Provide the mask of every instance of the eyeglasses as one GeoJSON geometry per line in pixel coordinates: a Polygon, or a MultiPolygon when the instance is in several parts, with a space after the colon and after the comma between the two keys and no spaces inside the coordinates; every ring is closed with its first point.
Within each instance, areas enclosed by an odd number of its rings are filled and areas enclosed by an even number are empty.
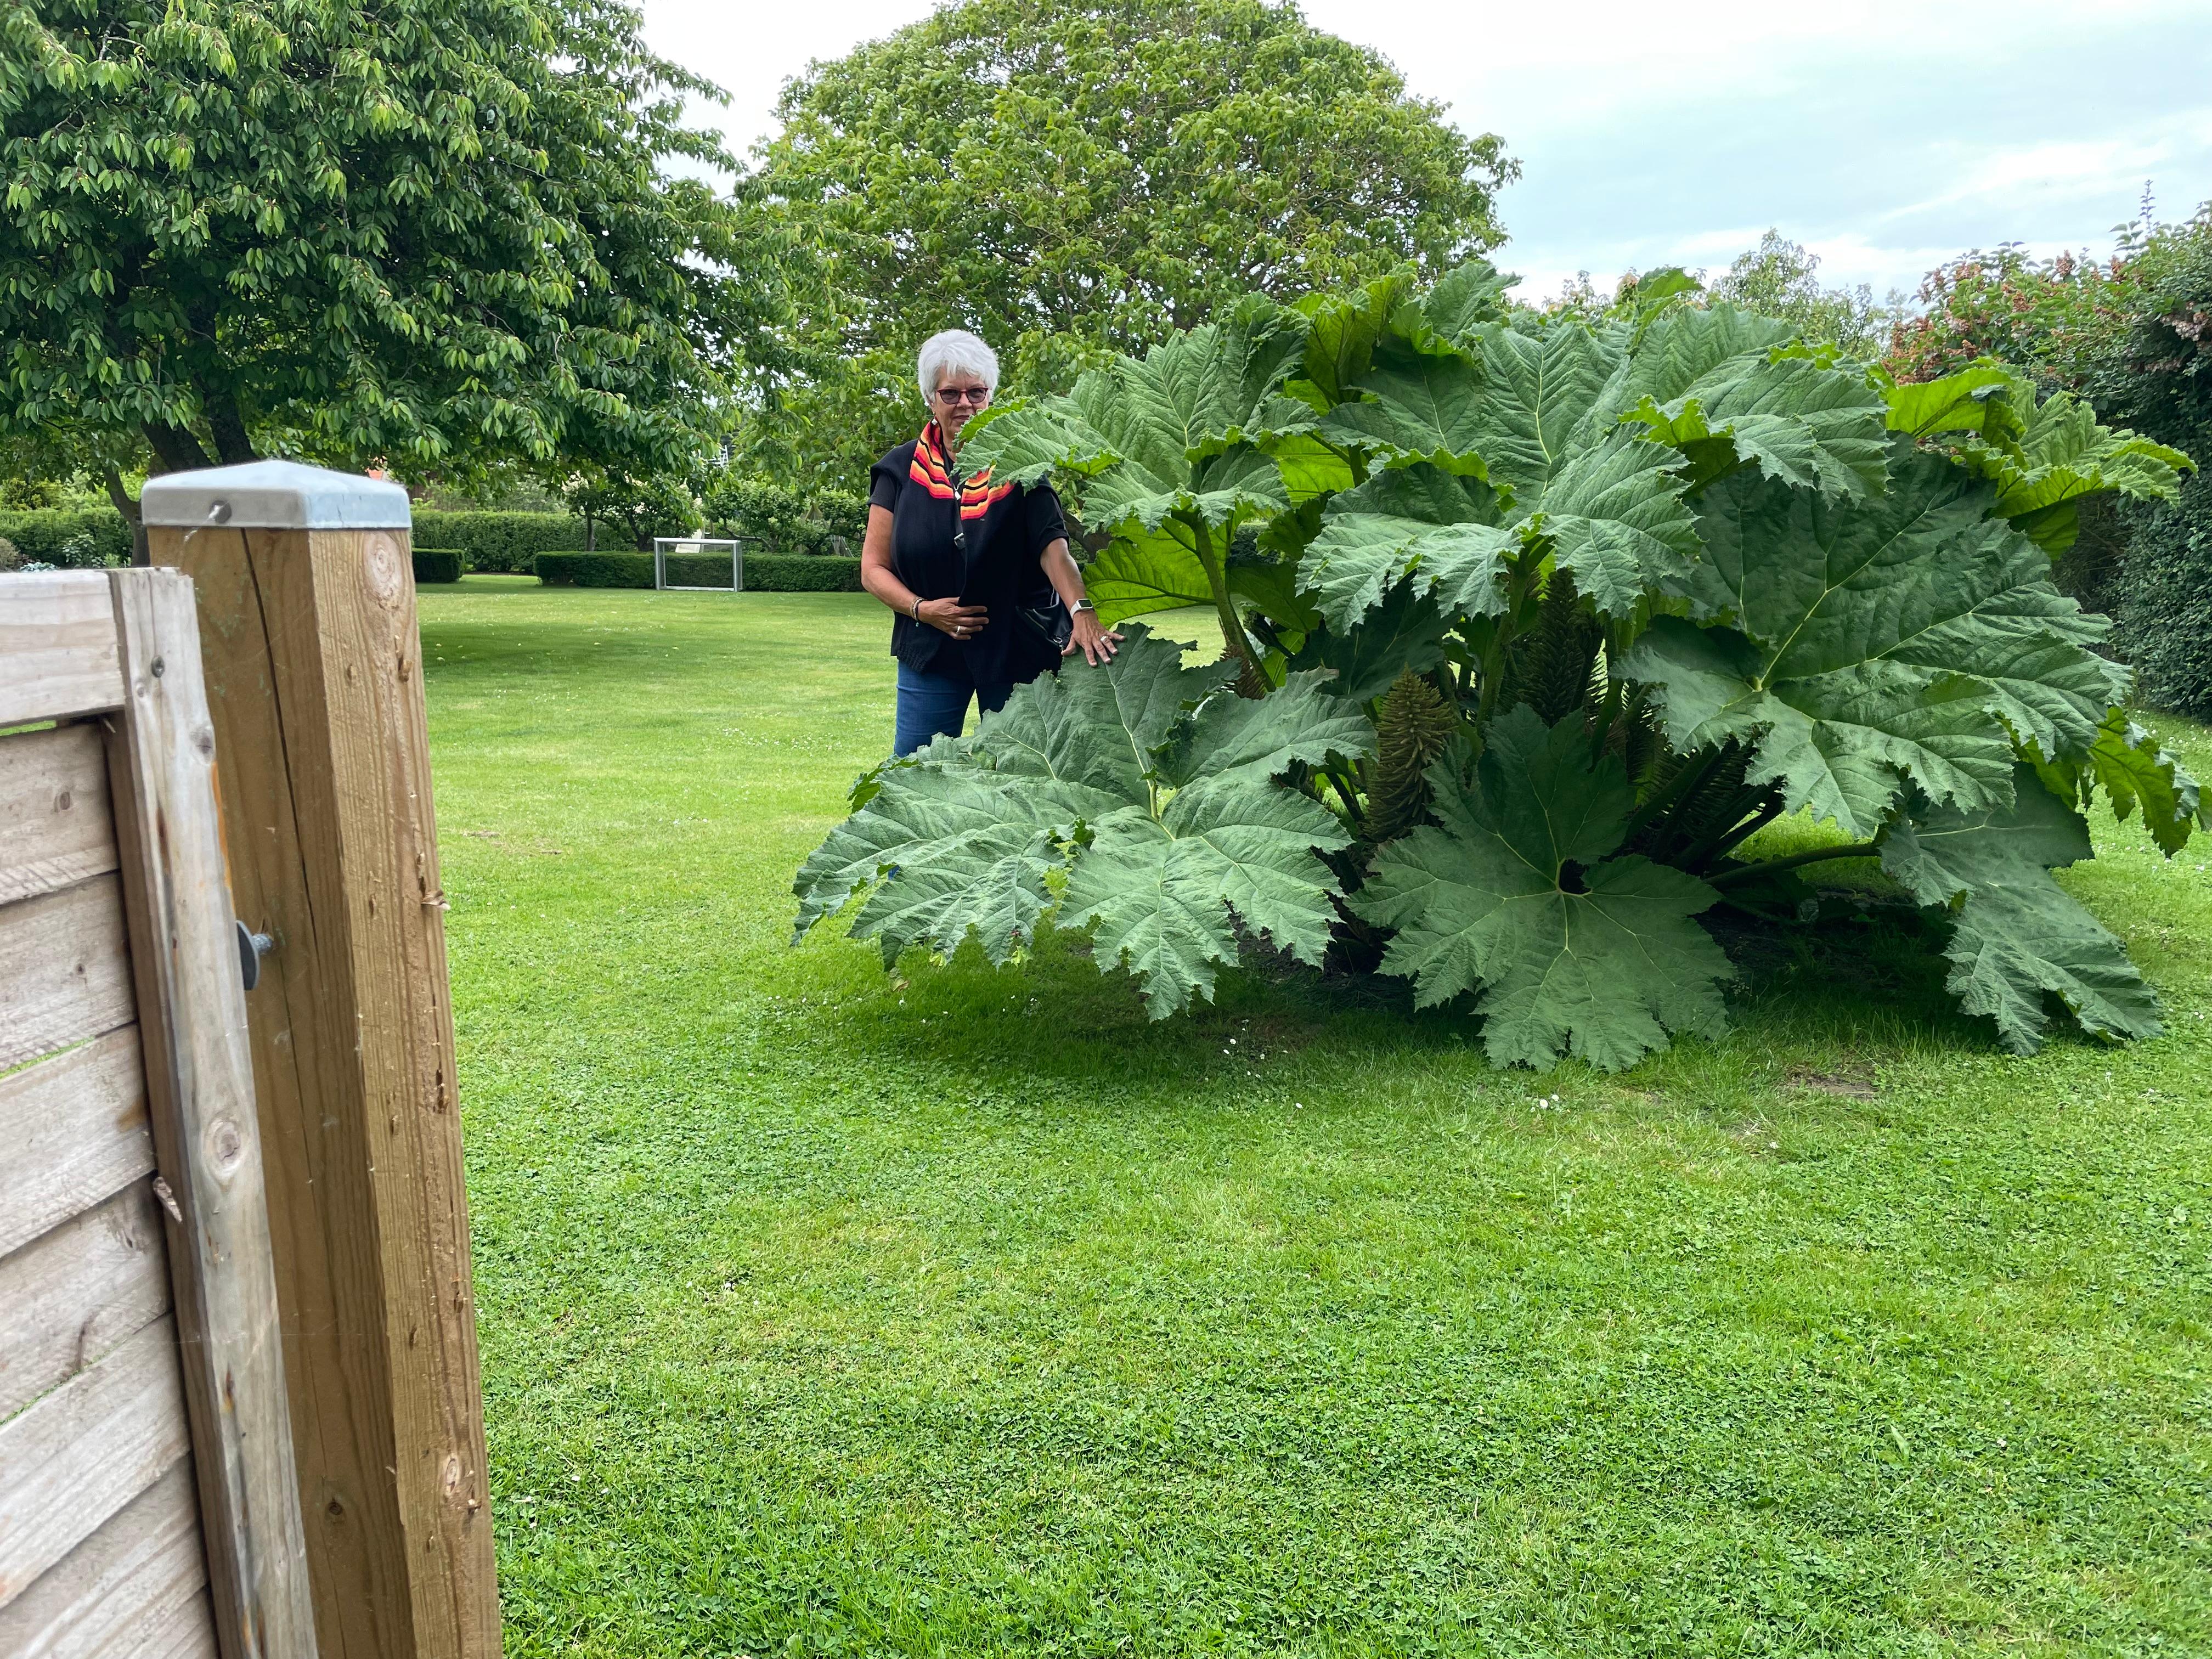
{"type": "Polygon", "coordinates": [[[957,404],[963,402],[971,403],[980,406],[987,401],[990,395],[988,388],[979,386],[963,388],[939,388],[936,394],[939,399],[949,404],[957,404]]]}

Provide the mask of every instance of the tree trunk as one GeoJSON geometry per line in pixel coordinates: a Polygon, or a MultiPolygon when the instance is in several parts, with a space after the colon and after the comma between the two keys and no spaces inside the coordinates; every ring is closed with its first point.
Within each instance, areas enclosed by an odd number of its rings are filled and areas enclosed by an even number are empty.
{"type": "Polygon", "coordinates": [[[130,495],[116,467],[111,464],[104,467],[104,483],[111,502],[132,530],[134,566],[143,568],[150,563],[148,540],[139,501],[130,495]]]}
{"type": "Polygon", "coordinates": [[[214,465],[196,435],[187,428],[149,422],[143,427],[149,443],[160,465],[159,471],[170,472],[201,470],[214,465]]]}
{"type": "Polygon", "coordinates": [[[210,398],[202,392],[221,465],[228,465],[244,464],[260,459],[254,450],[235,398],[210,398]]]}

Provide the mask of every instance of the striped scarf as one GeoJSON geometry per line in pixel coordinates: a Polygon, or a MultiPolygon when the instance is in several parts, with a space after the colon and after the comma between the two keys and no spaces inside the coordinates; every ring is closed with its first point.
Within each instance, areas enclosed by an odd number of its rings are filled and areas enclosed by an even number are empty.
{"type": "MultiPolygon", "coordinates": [[[[908,475],[935,499],[949,501],[956,498],[955,473],[941,428],[934,418],[928,422],[917,439],[908,475]]],[[[989,483],[991,468],[986,468],[958,483],[961,519],[981,519],[993,505],[1008,495],[1014,487],[1011,483],[993,486],[989,483]]]]}

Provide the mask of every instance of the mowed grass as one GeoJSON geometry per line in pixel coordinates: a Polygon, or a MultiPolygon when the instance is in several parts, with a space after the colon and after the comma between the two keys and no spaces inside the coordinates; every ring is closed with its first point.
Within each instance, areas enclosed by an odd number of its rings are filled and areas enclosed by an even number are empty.
{"type": "MultiPolygon", "coordinates": [[[[2212,996],[2212,842],[2168,865],[2134,828],[2099,827],[2105,859],[2066,878],[2159,984],[2172,1034],[2130,1048],[2061,1038],[2017,1060],[1940,996],[1941,967],[1894,931],[1844,926],[1800,947],[1751,942],[1731,1037],[1679,1046],[1625,1076],[1490,1071],[1463,1022],[1354,987],[1244,972],[1192,1018],[1150,1024],[1128,982],[1059,947],[1023,969],[902,964],[837,936],[790,947],[790,877],[890,736],[887,617],[858,596],[652,596],[474,580],[422,598],[507,1650],[511,1656],[994,1654],[1720,1655],[2176,1654],[2212,1651],[2212,1117],[2203,1083],[2212,996]]],[[[2212,775],[2203,732],[2160,724],[2212,775]]]]}

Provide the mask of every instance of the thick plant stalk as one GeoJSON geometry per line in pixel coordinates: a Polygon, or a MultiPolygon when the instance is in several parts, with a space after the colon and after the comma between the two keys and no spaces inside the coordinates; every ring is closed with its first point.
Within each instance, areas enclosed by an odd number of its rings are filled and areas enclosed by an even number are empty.
{"type": "MultiPolygon", "coordinates": [[[[1215,554],[1211,532],[1203,520],[1194,514],[1183,520],[1194,532],[1194,551],[1206,575],[1224,637],[1224,658],[1234,657],[1239,664],[1235,687],[1239,696],[1255,699],[1264,697],[1273,687],[1252,658],[1249,638],[1229,589],[1223,560],[1215,554]]],[[[1233,519],[1223,526],[1224,549],[1231,538],[1234,526],[1233,519]]]]}

